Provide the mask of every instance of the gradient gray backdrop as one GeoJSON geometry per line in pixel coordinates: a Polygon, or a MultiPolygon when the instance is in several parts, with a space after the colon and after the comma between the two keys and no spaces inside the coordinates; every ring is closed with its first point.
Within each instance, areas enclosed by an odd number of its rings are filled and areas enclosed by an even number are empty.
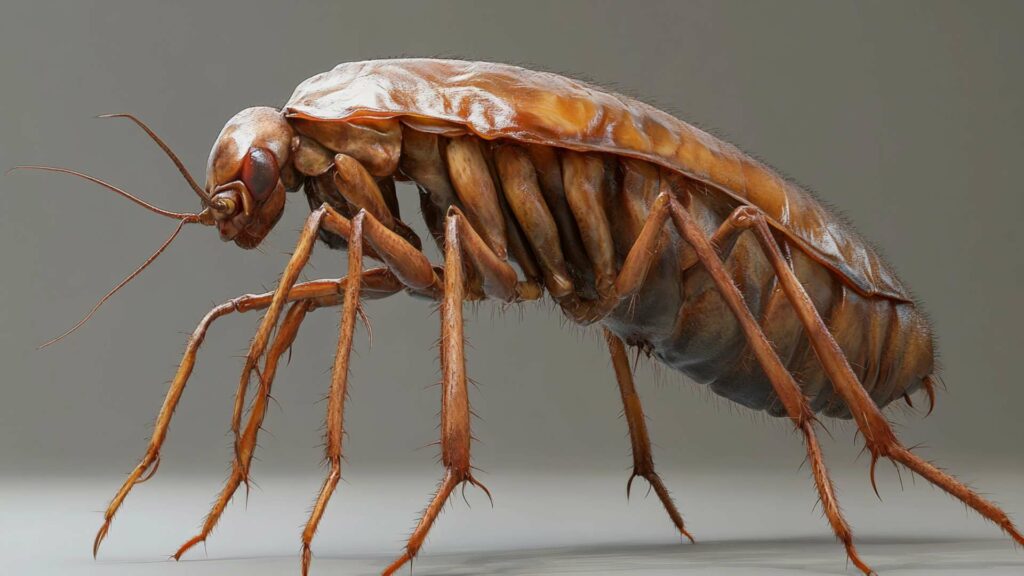
{"type": "MultiPolygon", "coordinates": [[[[342,61],[401,56],[450,56],[532,65],[594,80],[655,103],[759,156],[838,206],[892,261],[935,320],[947,390],[930,418],[894,412],[906,443],[927,442],[926,453],[1024,516],[1020,290],[1024,274],[1024,201],[1019,174],[1024,151],[1024,7],[1021,3],[503,2],[33,2],[6,0],[0,10],[0,164],[47,163],[83,169],[171,210],[195,210],[198,202],[160,151],[127,121],[91,119],[104,112],[136,112],[167,140],[199,177],[220,126],[244,106],[283,104],[297,83],[342,61]]],[[[63,331],[164,239],[174,225],[86,183],[58,175],[14,173],[0,183],[0,527],[1,551],[62,573],[200,574],[204,562],[123,566],[128,559],[160,560],[191,533],[217,489],[230,457],[228,424],[238,369],[258,315],[224,319],[213,327],[172,426],[159,475],[130,495],[97,565],[86,559],[100,509],[141,454],[167,384],[193,325],[214,302],[273,287],[308,209],[303,195],[291,196],[286,215],[259,251],[242,251],[204,228],[187,229],[166,254],[74,336],[43,352],[34,346],[63,331]]],[[[469,373],[481,385],[470,393],[476,411],[474,459],[497,497],[495,510],[471,490],[471,511],[460,501],[442,519],[426,550],[433,552],[633,543],[663,545],[675,539],[655,499],[624,501],[630,458],[618,394],[601,341],[594,332],[571,329],[546,304],[503,313],[486,304],[468,317],[469,373]]],[[[843,556],[817,511],[800,440],[785,424],[730,405],[676,375],[643,368],[637,374],[660,466],[696,536],[723,553],[695,567],[700,548],[626,548],[623,573],[636,573],[660,554],[696,573],[745,558],[744,570],[807,566],[785,546],[809,541],[824,573],[845,571],[843,556]]],[[[345,476],[317,539],[314,573],[330,573],[327,557],[395,552],[437,479],[436,440],[436,317],[426,303],[401,296],[368,305],[376,336],[371,350],[359,334],[346,419],[345,476]]],[[[203,558],[286,556],[280,563],[225,562],[214,570],[297,574],[297,535],[322,476],[320,435],[338,312],[326,309],[306,320],[291,362],[280,374],[254,474],[261,487],[231,507],[203,558]]],[[[851,425],[827,423],[835,438],[824,446],[867,558],[892,572],[906,567],[899,553],[886,560],[886,537],[916,546],[926,572],[944,565],[939,538],[986,537],[996,542],[957,566],[1016,572],[1024,563],[990,526],[920,481],[901,486],[890,466],[879,467],[884,504],[873,498],[851,425]]],[[[341,275],[345,257],[319,245],[308,277],[341,275]]],[[[422,231],[412,189],[401,187],[405,214],[422,231]]],[[[516,571],[529,555],[506,557],[509,574],[516,571]]],[[[580,553],[597,564],[601,548],[580,553]]]]}

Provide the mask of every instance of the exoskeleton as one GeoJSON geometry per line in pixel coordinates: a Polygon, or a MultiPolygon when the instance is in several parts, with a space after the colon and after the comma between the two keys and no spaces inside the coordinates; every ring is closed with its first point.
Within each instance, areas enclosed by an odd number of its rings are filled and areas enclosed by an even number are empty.
{"type": "Polygon", "coordinates": [[[199,214],[177,214],[145,206],[181,221],[216,225],[223,240],[255,248],[278,221],[288,193],[303,190],[312,210],[277,288],[272,293],[241,296],[211,310],[197,326],[162,407],[149,448],[109,506],[95,542],[97,549],[129,490],[155,472],[171,418],[211,322],[230,313],[266,309],[241,373],[232,425],[236,439],[233,472],[199,534],[181,546],[175,558],[206,539],[238,487],[248,480],[253,452],[280,357],[292,343],[306,314],[324,306],[342,306],[342,320],[326,415],[328,474],[303,535],[303,574],[308,570],[312,537],[341,475],[343,418],[351,347],[362,300],[406,292],[440,302],[442,390],[441,431],[443,479],[400,557],[383,572],[390,575],[416,555],[447,498],[463,482],[480,486],[470,467],[471,435],[463,343],[463,303],[469,300],[528,301],[551,297],[573,323],[602,325],[620,388],[633,449],[633,474],[650,482],[680,534],[690,536],[654,465],[640,401],[633,384],[627,348],[632,347],[710,387],[716,393],[745,406],[790,419],[803,435],[816,487],[831,527],[858,569],[871,573],[856,551],[850,529],[840,512],[816,437],[815,414],[854,420],[871,455],[871,471],[880,457],[902,464],[997,524],[1020,545],[1024,538],[1001,509],[901,445],[881,409],[921,388],[934,405],[934,341],[927,321],[891,267],[857,234],[803,190],[729,144],[644,103],[560,76],[506,65],[445,60],[407,59],[348,63],[301,83],[282,110],[262,107],[243,110],[227,123],[213,147],[203,187],[194,182],[167,146],[134,117],[176,163],[205,205],[199,214]],[[415,183],[425,224],[445,256],[442,263],[430,263],[416,234],[399,214],[395,182],[415,183]],[[316,240],[350,252],[346,277],[297,282],[316,240]],[[250,412],[243,410],[254,372],[257,384],[250,412]],[[382,265],[364,270],[364,256],[382,265]]]}

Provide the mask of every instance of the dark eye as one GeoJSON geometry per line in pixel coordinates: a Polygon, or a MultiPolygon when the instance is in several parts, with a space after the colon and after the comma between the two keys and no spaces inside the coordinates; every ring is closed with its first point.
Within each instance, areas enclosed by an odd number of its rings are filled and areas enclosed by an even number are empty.
{"type": "Polygon", "coordinates": [[[275,158],[271,152],[262,148],[252,148],[243,163],[242,179],[256,203],[262,203],[276,187],[279,179],[279,169],[275,158]]]}

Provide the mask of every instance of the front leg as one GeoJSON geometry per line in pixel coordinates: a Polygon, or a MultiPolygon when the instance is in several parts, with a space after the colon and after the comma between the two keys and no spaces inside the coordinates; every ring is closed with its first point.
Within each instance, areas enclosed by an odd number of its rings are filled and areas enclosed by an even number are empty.
{"type": "Polygon", "coordinates": [[[252,374],[264,353],[274,326],[276,326],[288,293],[308,261],[319,230],[326,215],[331,212],[344,221],[342,216],[325,204],[310,214],[301,232],[295,249],[284,271],[265,314],[250,345],[240,379],[236,395],[231,427],[234,434],[237,464],[241,464],[241,458],[237,456],[241,451],[240,427],[246,395],[252,374]]]}
{"type": "MultiPolygon", "coordinates": [[[[440,282],[426,256],[403,238],[386,227],[364,208],[350,221],[325,203],[310,214],[303,228],[295,250],[287,265],[250,348],[237,392],[232,427],[236,434],[234,470],[241,473],[241,481],[247,482],[249,449],[239,431],[244,402],[250,378],[265,350],[271,331],[277,323],[284,303],[299,274],[309,260],[315,239],[321,228],[347,239],[349,244],[349,274],[344,296],[343,319],[328,404],[327,427],[327,457],[331,468],[303,534],[303,573],[307,573],[311,556],[310,545],[318,524],[340,477],[341,444],[343,405],[347,383],[348,363],[363,276],[362,270],[363,240],[373,249],[374,256],[386,264],[387,268],[405,288],[434,295],[440,282]]],[[[234,484],[221,493],[229,498],[237,486],[237,481],[231,480],[234,484]]],[[[193,539],[182,551],[199,540],[193,539]]],[[[220,516],[215,507],[214,514],[220,516]]]]}
{"type": "MultiPolygon", "coordinates": [[[[104,520],[94,539],[93,552],[95,556],[111,525],[113,518],[134,486],[147,480],[155,473],[160,461],[160,452],[168,433],[171,420],[194,368],[198,352],[212,323],[222,317],[232,313],[241,313],[268,308],[274,295],[268,293],[256,295],[249,294],[238,297],[211,309],[202,319],[191,336],[176,373],[169,387],[155,423],[149,444],[144,455],[112,499],[104,514],[104,520]]],[[[287,301],[317,301],[337,295],[340,280],[318,280],[295,285],[286,296],[287,301]]],[[[380,289],[386,290],[391,283],[387,277],[381,277],[380,289]]]]}
{"type": "MultiPolygon", "coordinates": [[[[327,290],[295,301],[286,313],[269,348],[261,374],[261,382],[250,409],[249,417],[241,435],[239,460],[233,463],[231,473],[203,522],[200,532],[181,545],[173,556],[177,560],[198,543],[205,542],[223,514],[236,491],[248,477],[256,446],[258,434],[262,430],[271,392],[281,357],[289,350],[307,313],[318,308],[340,306],[352,278],[346,277],[330,283],[327,290]]],[[[361,284],[361,299],[368,300],[384,298],[400,292],[403,286],[386,267],[368,270],[355,280],[361,284]]],[[[273,294],[265,294],[263,307],[268,306],[273,294]]],[[[292,300],[297,290],[306,285],[300,284],[293,290],[288,299],[292,300]]]]}
{"type": "MultiPolygon", "coordinates": [[[[240,427],[245,398],[252,375],[265,351],[273,328],[277,324],[287,296],[309,259],[319,231],[323,229],[347,239],[351,234],[352,222],[325,203],[310,214],[302,230],[295,249],[282,275],[266,313],[251,343],[241,375],[236,395],[231,427],[235,436],[236,458],[240,461],[241,447],[240,427]]],[[[428,259],[408,241],[385,227],[371,214],[367,214],[364,224],[366,237],[375,257],[383,261],[404,286],[415,291],[431,290],[438,282],[428,259]]]]}

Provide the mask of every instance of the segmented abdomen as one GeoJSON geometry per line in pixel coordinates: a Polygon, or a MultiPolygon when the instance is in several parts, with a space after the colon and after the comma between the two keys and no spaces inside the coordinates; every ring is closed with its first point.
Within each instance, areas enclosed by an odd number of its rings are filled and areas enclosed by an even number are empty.
{"type": "MultiPolygon", "coordinates": [[[[470,214],[490,246],[501,246],[529,279],[555,286],[552,276],[563,271],[572,292],[559,299],[595,300],[601,292],[601,269],[580,228],[606,219],[611,246],[610,272],[613,276],[631,248],[665,177],[674,193],[690,198],[687,208],[710,238],[738,203],[715,193],[699,182],[672,174],[642,161],[595,154],[582,159],[577,153],[554,148],[530,149],[506,142],[489,142],[461,135],[457,141],[404,128],[399,177],[411,179],[420,187],[423,216],[435,240],[441,241],[443,216],[451,204],[470,214]],[[510,180],[503,180],[495,158],[511,154],[532,169],[554,226],[542,231],[535,221],[519,217],[509,208],[510,180]],[[566,190],[579,183],[579,176],[565,170],[568,155],[573,163],[591,166],[600,173],[589,181],[598,183],[590,213],[582,223],[569,207],[566,190]],[[494,227],[479,224],[487,211],[486,198],[465,188],[467,182],[487,182],[499,196],[494,219],[505,224],[498,237],[494,227]],[[453,162],[462,162],[467,150],[481,154],[477,178],[450,177],[453,162]],[[558,270],[550,264],[551,254],[565,267],[558,270]]],[[[688,248],[672,229],[666,229],[662,250],[637,296],[622,303],[601,321],[631,345],[638,346],[726,398],[776,416],[785,416],[763,371],[748,350],[742,331],[703,267],[680,265],[688,248]]],[[[926,320],[913,303],[877,296],[860,296],[830,270],[782,241],[797,274],[868,392],[880,407],[918,388],[933,369],[932,339],[926,320]]],[[[753,313],[816,410],[830,416],[850,417],[845,405],[837,398],[752,233],[740,233],[733,245],[719,247],[727,267],[753,313]]],[[[327,201],[346,214],[355,210],[342,199],[328,174],[307,180],[306,191],[312,206],[327,201]]],[[[333,247],[345,247],[341,240],[324,232],[324,240],[333,247]]]]}
{"type": "MultiPolygon", "coordinates": [[[[518,76],[515,67],[427,61],[352,64],[311,79],[298,88],[284,112],[303,139],[295,160],[298,170],[310,176],[306,188],[312,205],[327,200],[346,213],[354,209],[330,181],[330,157],[335,153],[352,156],[392,195],[394,178],[412,180],[420,187],[424,219],[437,240],[447,207],[458,205],[493,251],[518,263],[526,279],[544,285],[574,319],[583,319],[575,302],[593,302],[607,296],[659,190],[672,190],[710,237],[735,207],[751,204],[767,215],[798,276],[865,387],[880,407],[918,388],[934,368],[931,333],[927,321],[907,295],[891,268],[856,234],[807,194],[730,146],[648,107],[555,77],[518,76]],[[552,120],[550,110],[515,110],[517,102],[548,103],[553,110],[569,109],[589,93],[601,100],[567,120],[552,120]],[[742,171],[744,190],[732,192],[722,184],[742,171]],[[465,72],[440,88],[441,70],[465,72]],[[636,131],[654,122],[659,127],[642,140],[636,131]],[[562,146],[553,130],[574,134],[562,146]],[[666,126],[687,131],[675,139],[665,132],[666,126]],[[627,142],[639,139],[646,144],[631,152],[627,142]],[[338,84],[342,80],[357,83],[366,90],[338,84]],[[583,120],[599,118],[600,131],[583,120]],[[543,93],[552,85],[564,93],[543,93]]],[[[692,251],[672,229],[666,229],[663,247],[637,295],[602,316],[601,321],[616,334],[725,397],[752,408],[783,415],[766,376],[748,350],[736,319],[701,266],[693,264],[692,251]]],[[[850,417],[845,405],[837,398],[755,239],[747,231],[720,252],[753,314],[811,402],[813,409],[831,416],[850,417]]],[[[343,241],[327,236],[328,243],[343,248],[343,241]]]]}
{"type": "MultiPolygon", "coordinates": [[[[683,271],[677,266],[679,246],[675,242],[649,277],[636,301],[615,311],[605,323],[624,340],[641,345],[664,363],[709,386],[714,393],[756,410],[763,410],[774,416],[786,416],[766,375],[750,351],[738,323],[704,269],[698,265],[683,271]]],[[[782,241],[796,274],[847,357],[860,382],[880,407],[917,390],[934,370],[933,338],[927,319],[914,303],[875,296],[863,297],[837,278],[834,273],[782,241]]],[[[833,417],[850,418],[850,413],[832,387],[774,273],[752,233],[741,233],[733,247],[723,247],[725,264],[757,321],[809,400],[813,410],[833,417]]],[[[731,207],[716,197],[694,193],[688,209],[710,238],[727,216],[731,207]]]]}

